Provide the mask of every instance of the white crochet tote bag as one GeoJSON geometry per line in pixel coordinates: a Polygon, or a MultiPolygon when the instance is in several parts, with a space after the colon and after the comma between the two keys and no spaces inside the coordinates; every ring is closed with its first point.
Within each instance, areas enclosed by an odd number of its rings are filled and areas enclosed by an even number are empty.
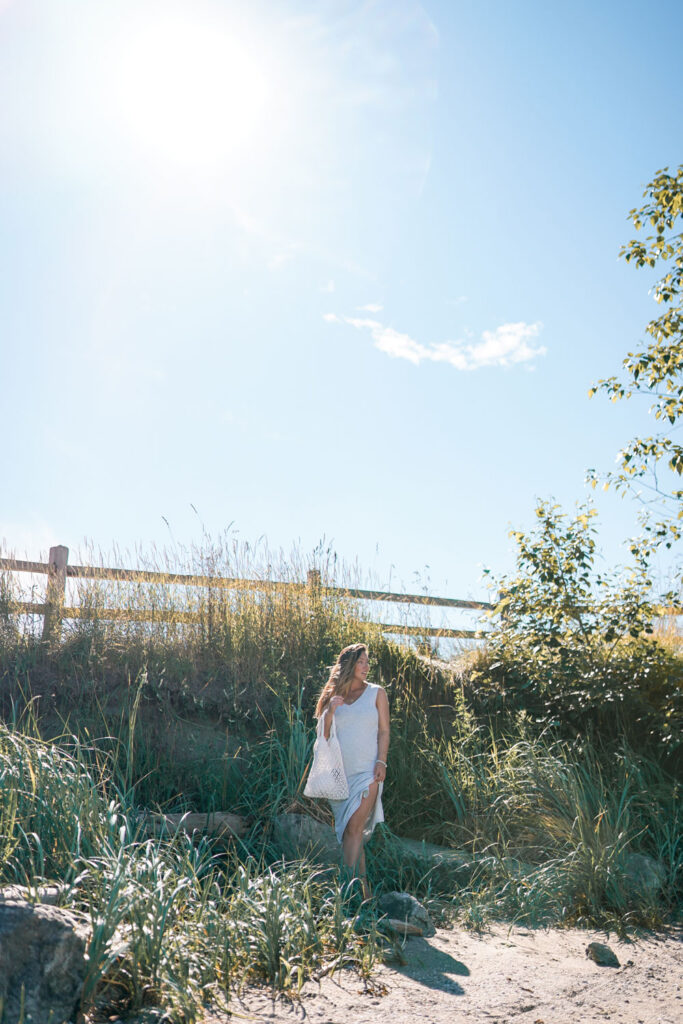
{"type": "Polygon", "coordinates": [[[336,733],[336,724],[333,716],[330,736],[328,740],[325,739],[323,725],[324,715],[319,720],[317,738],[315,742],[313,760],[304,791],[304,795],[308,797],[336,800],[347,799],[349,795],[349,789],[344,769],[340,745],[336,733]]]}

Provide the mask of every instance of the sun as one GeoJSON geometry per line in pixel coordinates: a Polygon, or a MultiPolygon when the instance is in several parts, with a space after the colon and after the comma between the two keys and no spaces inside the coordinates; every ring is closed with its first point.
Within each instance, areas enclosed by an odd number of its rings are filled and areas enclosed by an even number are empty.
{"type": "Polygon", "coordinates": [[[220,169],[243,159],[264,129],[270,91],[268,80],[263,66],[240,38],[227,27],[183,18],[133,26],[119,48],[113,100],[121,127],[147,155],[182,169],[220,169]]]}

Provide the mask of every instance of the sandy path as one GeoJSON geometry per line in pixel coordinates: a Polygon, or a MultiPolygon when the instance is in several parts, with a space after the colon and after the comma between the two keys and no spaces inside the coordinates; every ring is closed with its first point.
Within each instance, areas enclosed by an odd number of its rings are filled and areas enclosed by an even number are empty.
{"type": "Polygon", "coordinates": [[[438,1024],[465,1022],[532,1024],[595,1024],[610,1020],[619,1024],[683,1024],[683,933],[677,932],[664,937],[649,937],[626,943],[600,933],[581,930],[524,930],[497,926],[481,937],[461,930],[439,930],[432,939],[411,938],[405,942],[406,966],[381,965],[375,972],[369,992],[351,970],[317,983],[307,983],[303,990],[301,1003],[273,1000],[267,992],[253,988],[231,1003],[233,1014],[270,1024],[402,1024],[418,1020],[438,1024]],[[607,942],[620,961],[620,968],[599,967],[584,955],[590,941],[607,942]]]}

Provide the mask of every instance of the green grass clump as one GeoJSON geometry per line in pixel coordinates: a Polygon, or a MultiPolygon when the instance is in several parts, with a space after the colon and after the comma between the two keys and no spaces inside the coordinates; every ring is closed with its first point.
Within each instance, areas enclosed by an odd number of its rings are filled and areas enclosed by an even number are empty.
{"type": "Polygon", "coordinates": [[[81,744],[72,740],[72,754],[53,743],[46,743],[37,737],[24,735],[0,722],[0,857],[3,878],[20,883],[38,877],[69,878],[75,857],[92,853],[107,830],[110,812],[96,776],[91,771],[81,744]]]}
{"type": "Polygon", "coordinates": [[[362,968],[374,954],[372,936],[356,930],[358,900],[343,892],[335,872],[323,874],[307,864],[287,865],[215,850],[205,838],[197,843],[182,833],[171,840],[145,838],[144,821],[135,812],[130,793],[120,793],[110,762],[96,758],[75,741],[70,752],[1,725],[0,730],[0,834],[4,839],[0,882],[21,882],[34,891],[47,881],[63,881],[62,903],[86,914],[92,926],[82,1009],[109,1007],[125,1013],[156,1004],[179,1020],[194,1019],[207,999],[228,1002],[231,990],[246,983],[266,983],[282,991],[299,992],[306,978],[353,962],[362,968]]]}

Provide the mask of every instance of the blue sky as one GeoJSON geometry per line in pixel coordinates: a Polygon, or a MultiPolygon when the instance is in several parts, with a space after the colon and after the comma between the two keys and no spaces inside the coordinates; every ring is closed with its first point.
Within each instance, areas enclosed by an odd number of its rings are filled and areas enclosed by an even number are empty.
{"type": "MultiPolygon", "coordinates": [[[[655,18],[643,2],[519,2],[284,0],[152,2],[148,0],[0,0],[0,369],[6,438],[0,458],[0,534],[6,548],[34,558],[52,543],[127,548],[217,536],[230,524],[240,538],[311,551],[322,538],[381,585],[484,598],[483,566],[502,572],[513,564],[508,529],[530,527],[536,498],[554,498],[568,508],[587,497],[585,471],[611,469],[621,443],[651,425],[643,406],[587,399],[590,383],[615,371],[654,313],[647,276],[616,259],[621,244],[633,235],[626,215],[658,168],[680,163],[681,76],[675,45],[683,27],[681,3],[663,0],[655,18]]],[[[609,494],[597,496],[605,562],[623,560],[622,540],[635,531],[635,507],[609,494]]]]}

